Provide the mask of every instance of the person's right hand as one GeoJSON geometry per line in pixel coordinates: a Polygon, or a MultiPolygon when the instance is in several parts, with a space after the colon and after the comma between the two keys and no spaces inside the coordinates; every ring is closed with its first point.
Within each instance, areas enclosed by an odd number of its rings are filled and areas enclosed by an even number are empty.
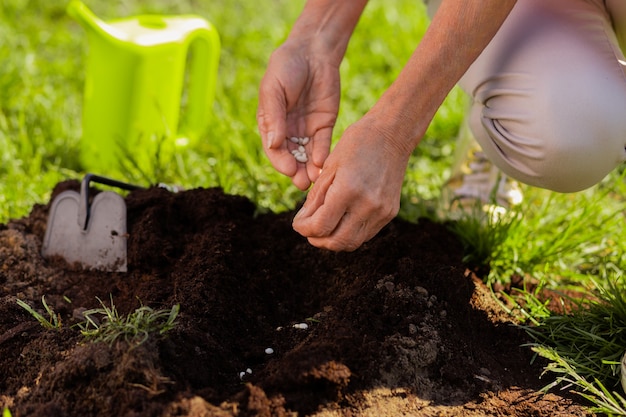
{"type": "Polygon", "coordinates": [[[322,51],[315,51],[311,40],[301,42],[287,41],[272,54],[267,69],[260,86],[257,122],[267,156],[274,167],[283,174],[289,176],[298,188],[305,190],[318,178],[321,168],[329,153],[333,128],[335,124],[339,107],[340,93],[340,84],[338,63],[332,63],[322,51]],[[310,139],[305,147],[308,158],[307,163],[297,162],[291,152],[299,146],[289,141],[290,137],[306,137],[310,139]]]}
{"type": "Polygon", "coordinates": [[[397,215],[400,205],[400,196],[406,168],[412,149],[412,142],[395,132],[403,130],[389,129],[389,121],[373,113],[368,113],[345,131],[325,163],[323,171],[315,184],[308,193],[306,201],[293,220],[293,228],[307,239],[314,246],[335,251],[353,251],[376,235],[383,227],[397,215]]]}

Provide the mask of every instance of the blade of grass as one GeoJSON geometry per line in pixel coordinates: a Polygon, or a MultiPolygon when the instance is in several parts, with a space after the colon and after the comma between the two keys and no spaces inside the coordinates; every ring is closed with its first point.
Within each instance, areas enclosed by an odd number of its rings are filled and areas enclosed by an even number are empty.
{"type": "Polygon", "coordinates": [[[59,315],[55,313],[51,307],[47,304],[45,300],[45,296],[42,296],[41,300],[45,310],[48,316],[48,319],[38,312],[27,303],[19,299],[15,299],[18,305],[23,308],[41,324],[44,328],[49,329],[61,329],[61,320],[59,315]]]}

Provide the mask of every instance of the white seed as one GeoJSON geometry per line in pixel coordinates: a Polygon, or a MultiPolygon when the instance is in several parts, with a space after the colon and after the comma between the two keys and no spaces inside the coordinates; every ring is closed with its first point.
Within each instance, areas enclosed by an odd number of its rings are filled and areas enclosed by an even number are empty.
{"type": "Polygon", "coordinates": [[[304,323],[298,323],[293,325],[294,328],[304,330],[308,329],[308,324],[304,323]]]}
{"type": "Polygon", "coordinates": [[[305,163],[309,160],[308,159],[307,155],[303,153],[298,153],[300,154],[294,154],[295,158],[298,162],[305,163]]]}
{"type": "Polygon", "coordinates": [[[306,149],[304,145],[305,145],[310,141],[309,137],[301,137],[303,138],[296,137],[292,137],[288,139],[293,143],[297,144],[298,148],[290,151],[291,153],[298,162],[305,163],[308,161],[308,157],[306,153],[306,149]]]}
{"type": "Polygon", "coordinates": [[[243,379],[246,374],[246,373],[242,371],[242,372],[239,373],[239,378],[242,379],[243,379]]]}
{"type": "Polygon", "coordinates": [[[274,353],[274,350],[271,348],[266,348],[265,351],[266,354],[270,355],[274,353]]]}
{"type": "Polygon", "coordinates": [[[251,374],[252,374],[252,372],[251,368],[247,368],[246,371],[246,373],[251,374]]]}

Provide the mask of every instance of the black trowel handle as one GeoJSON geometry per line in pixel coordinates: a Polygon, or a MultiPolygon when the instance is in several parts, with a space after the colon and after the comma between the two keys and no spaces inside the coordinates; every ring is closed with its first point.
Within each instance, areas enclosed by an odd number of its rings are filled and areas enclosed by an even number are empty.
{"type": "Polygon", "coordinates": [[[90,216],[89,187],[90,183],[94,182],[130,191],[144,188],[139,186],[126,183],[105,177],[100,176],[93,174],[87,173],[81,182],[80,197],[81,195],[78,213],[78,223],[85,231],[88,226],[90,216]]]}
{"type": "Polygon", "coordinates": [[[81,194],[84,189],[88,189],[90,182],[94,182],[115,187],[126,190],[131,191],[144,188],[143,187],[131,184],[126,183],[116,180],[105,177],[99,176],[94,174],[88,173],[83,179],[81,185],[81,194]]]}

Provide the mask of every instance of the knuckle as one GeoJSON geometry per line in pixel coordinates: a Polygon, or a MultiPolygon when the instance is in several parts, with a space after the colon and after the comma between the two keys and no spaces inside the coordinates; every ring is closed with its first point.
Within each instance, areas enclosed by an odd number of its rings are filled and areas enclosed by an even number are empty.
{"type": "Polygon", "coordinates": [[[355,181],[345,181],[341,183],[341,186],[335,186],[335,184],[328,189],[329,198],[336,198],[340,200],[353,201],[362,199],[363,195],[365,195],[365,191],[360,184],[355,181]]]}
{"type": "Polygon", "coordinates": [[[377,218],[386,221],[392,220],[399,212],[399,203],[391,202],[388,198],[373,195],[364,196],[363,202],[361,204],[362,208],[365,213],[370,213],[369,218],[377,218]]]}
{"type": "Polygon", "coordinates": [[[331,225],[326,222],[326,219],[320,218],[316,218],[311,220],[311,229],[315,231],[314,235],[318,237],[326,237],[330,235],[334,229],[334,225],[331,225]]]}

